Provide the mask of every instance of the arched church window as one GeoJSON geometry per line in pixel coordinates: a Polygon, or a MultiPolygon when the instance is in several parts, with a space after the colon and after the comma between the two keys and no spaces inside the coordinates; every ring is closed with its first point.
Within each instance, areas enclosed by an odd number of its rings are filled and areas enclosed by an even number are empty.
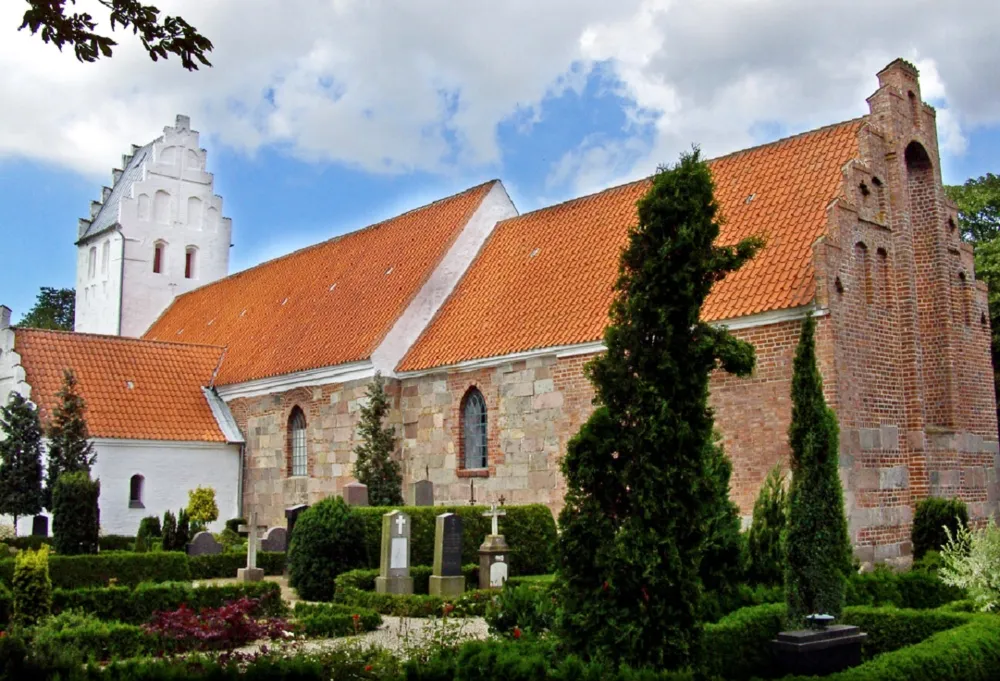
{"type": "Polygon", "coordinates": [[[154,243],[153,266],[153,273],[163,273],[164,261],[165,242],[159,241],[154,243]]]}
{"type": "Polygon", "coordinates": [[[101,264],[101,272],[106,275],[108,273],[110,254],[110,240],[105,240],[102,245],[101,264]]]}
{"type": "Polygon", "coordinates": [[[488,457],[487,434],[487,409],[485,401],[480,391],[473,387],[467,393],[462,404],[462,424],[463,464],[465,469],[483,469],[487,467],[488,457]]]}
{"type": "Polygon", "coordinates": [[[197,249],[193,246],[188,246],[185,251],[185,279],[191,279],[195,278],[195,267],[196,253],[197,249]]]}
{"type": "Polygon", "coordinates": [[[137,474],[131,477],[130,482],[129,508],[144,508],[143,498],[144,484],[144,476],[137,474]]]}
{"type": "Polygon", "coordinates": [[[89,249],[88,258],[88,275],[89,279],[94,279],[96,274],[96,269],[97,251],[96,246],[89,249]]]}
{"type": "Polygon", "coordinates": [[[289,451],[289,471],[291,476],[304,476],[308,475],[307,455],[306,422],[303,411],[297,405],[292,411],[289,417],[288,433],[289,451]]]}

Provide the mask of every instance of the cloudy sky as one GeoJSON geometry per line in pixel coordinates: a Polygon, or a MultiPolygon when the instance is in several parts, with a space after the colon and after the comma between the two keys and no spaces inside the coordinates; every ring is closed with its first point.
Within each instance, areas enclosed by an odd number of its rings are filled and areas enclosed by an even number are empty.
{"type": "Polygon", "coordinates": [[[213,68],[190,74],[174,59],[153,64],[130,34],[116,34],[120,44],[113,59],[86,65],[18,29],[25,3],[9,0],[0,4],[0,300],[15,309],[15,320],[30,306],[40,286],[73,286],[76,224],[131,144],[149,142],[180,113],[188,114],[209,153],[208,165],[234,225],[233,271],[378,220],[493,177],[500,177],[522,212],[640,176],[697,142],[710,157],[868,112],[864,99],[876,89],[875,72],[897,56],[908,58],[920,67],[924,98],[936,107],[946,183],[1000,170],[1000,4],[994,0],[811,0],[505,0],[499,3],[474,0],[162,0],[156,4],[167,14],[181,14],[214,42],[213,68]]]}

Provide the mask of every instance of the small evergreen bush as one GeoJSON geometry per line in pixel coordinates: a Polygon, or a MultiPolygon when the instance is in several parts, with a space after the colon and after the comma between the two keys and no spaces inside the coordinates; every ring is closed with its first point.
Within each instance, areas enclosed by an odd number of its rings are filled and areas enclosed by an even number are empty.
{"type": "Polygon", "coordinates": [[[399,506],[403,505],[402,488],[402,474],[399,462],[393,458],[396,446],[394,431],[392,427],[383,427],[383,422],[388,414],[390,406],[389,398],[385,391],[384,380],[380,372],[376,372],[374,379],[369,385],[367,392],[367,403],[361,408],[358,432],[362,442],[355,448],[356,457],[355,475],[359,481],[367,486],[369,504],[373,506],[399,506]]]}
{"type": "Polygon", "coordinates": [[[53,524],[53,548],[59,555],[68,556],[83,554],[94,554],[98,552],[100,527],[98,502],[100,494],[100,481],[91,480],[88,471],[63,472],[56,481],[52,496],[53,524]]]}
{"type": "Polygon", "coordinates": [[[781,536],[785,529],[787,516],[787,502],[782,469],[780,464],[772,468],[762,485],[754,505],[752,521],[747,538],[749,559],[748,580],[752,583],[769,585],[782,583],[784,576],[784,556],[781,541],[781,536]]]}
{"type": "Polygon", "coordinates": [[[919,501],[914,512],[911,534],[914,560],[920,560],[929,551],[939,551],[948,542],[948,530],[954,536],[960,527],[967,527],[969,523],[968,511],[965,503],[958,499],[950,499],[930,497],[919,501]]]}
{"type": "Polygon", "coordinates": [[[58,403],[54,410],[46,432],[48,443],[46,455],[47,461],[45,494],[46,500],[45,507],[54,511],[54,501],[53,496],[58,479],[63,473],[81,472],[89,474],[96,456],[89,438],[89,432],[85,417],[86,409],[85,401],[79,393],[77,380],[72,370],[66,369],[64,374],[62,387],[57,394],[58,403]]]}
{"type": "Polygon", "coordinates": [[[488,603],[485,616],[491,634],[510,636],[517,630],[517,635],[542,635],[554,629],[558,616],[558,609],[556,599],[551,588],[525,585],[512,586],[508,582],[488,603]]]}
{"type": "Polygon", "coordinates": [[[140,522],[136,537],[141,536],[147,538],[162,538],[162,528],[160,519],[156,516],[151,516],[143,517],[140,522]]]}
{"type": "Polygon", "coordinates": [[[382,623],[381,615],[368,609],[348,607],[344,605],[323,603],[321,604],[298,602],[294,612],[296,622],[307,637],[314,638],[328,638],[345,636],[376,630],[382,623]]]}
{"type": "Polygon", "coordinates": [[[186,509],[182,509],[178,512],[177,519],[177,528],[173,544],[170,548],[164,547],[165,550],[185,551],[189,542],[191,537],[190,524],[190,519],[186,509]]]}
{"type": "Polygon", "coordinates": [[[35,551],[28,550],[19,552],[15,559],[15,566],[12,583],[14,620],[20,624],[30,626],[42,620],[51,613],[52,601],[52,583],[50,578],[48,560],[49,550],[46,545],[35,551]]]}
{"type": "Polygon", "coordinates": [[[17,393],[11,393],[9,404],[0,408],[0,457],[0,513],[13,516],[15,536],[18,517],[37,515],[42,509],[45,499],[43,491],[42,442],[42,432],[36,407],[17,393]]]}
{"type": "Polygon", "coordinates": [[[303,600],[314,601],[330,601],[333,597],[336,577],[343,572],[364,566],[366,561],[363,523],[341,497],[328,497],[303,512],[295,524],[289,546],[289,583],[303,600]]]}
{"type": "Polygon", "coordinates": [[[169,510],[164,512],[161,535],[162,547],[164,551],[172,551],[177,543],[177,531],[178,529],[176,516],[169,510]]]}

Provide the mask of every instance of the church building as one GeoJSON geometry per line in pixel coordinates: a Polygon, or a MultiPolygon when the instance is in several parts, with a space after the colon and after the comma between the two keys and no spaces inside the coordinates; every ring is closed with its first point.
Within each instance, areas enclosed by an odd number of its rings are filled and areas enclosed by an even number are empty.
{"type": "MultiPolygon", "coordinates": [[[[216,419],[219,428],[171,434],[238,450],[239,476],[232,503],[271,524],[282,523],[284,508],[340,493],[352,477],[359,411],[376,370],[386,376],[405,484],[430,479],[436,503],[504,498],[510,503],[540,502],[559,512],[566,487],[558,467],[566,445],[592,411],[593,390],[581,369],[601,346],[620,254],[648,179],[520,215],[497,179],[382,222],[227,276],[230,228],[185,117],[158,141],[135,150],[98,207],[81,224],[77,330],[107,335],[53,334],[15,329],[7,347],[0,343],[0,394],[31,387],[59,342],[95,349],[72,356],[78,372],[102,362],[103,347],[149,348],[151,365],[187,350],[219,359],[210,374],[190,368],[189,406],[216,419]]],[[[960,240],[956,209],[943,192],[934,109],[921,100],[917,69],[898,59],[881,71],[866,115],[709,161],[723,218],[722,244],[759,234],[768,244],[751,263],[716,285],[703,310],[704,320],[727,327],[756,347],[758,362],[752,377],[713,376],[710,400],[734,470],[731,493],[746,518],[768,469],[787,460],[792,360],[802,318],[814,315],[825,391],[841,427],[840,467],[852,540],[861,561],[907,561],[914,503],[929,495],[960,497],[978,520],[998,510],[1000,464],[985,285],[975,278],[972,248],[960,240]]],[[[135,412],[140,402],[123,369],[109,388],[96,375],[80,382],[95,418],[135,412]]],[[[134,436],[150,437],[164,423],[185,422],[170,396],[159,392],[134,436]]],[[[203,459],[231,454],[206,448],[203,459]]]]}

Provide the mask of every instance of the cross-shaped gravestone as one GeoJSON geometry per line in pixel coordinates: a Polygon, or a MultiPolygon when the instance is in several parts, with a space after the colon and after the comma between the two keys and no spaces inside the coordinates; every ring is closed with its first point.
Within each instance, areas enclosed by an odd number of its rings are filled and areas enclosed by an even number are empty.
{"type": "Polygon", "coordinates": [[[237,579],[241,581],[261,581],[263,577],[263,570],[258,568],[256,562],[260,533],[267,530],[267,526],[257,524],[257,512],[252,510],[249,516],[249,523],[238,527],[238,532],[246,532],[248,536],[247,565],[245,569],[239,569],[237,579]]]}
{"type": "Polygon", "coordinates": [[[492,521],[491,526],[491,535],[495,536],[499,534],[498,520],[500,516],[505,516],[506,514],[502,508],[498,508],[495,502],[490,505],[490,510],[483,513],[483,516],[490,517],[492,521]]]}

